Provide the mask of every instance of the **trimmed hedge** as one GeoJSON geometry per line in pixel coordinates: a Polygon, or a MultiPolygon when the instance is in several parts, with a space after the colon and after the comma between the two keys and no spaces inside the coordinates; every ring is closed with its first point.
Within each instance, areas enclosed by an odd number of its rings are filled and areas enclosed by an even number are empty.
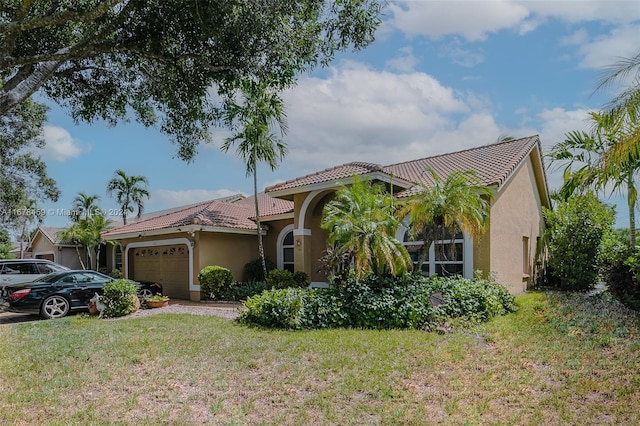
{"type": "Polygon", "coordinates": [[[133,281],[124,279],[120,279],[105,284],[103,288],[103,294],[100,301],[105,304],[105,309],[103,315],[108,318],[119,317],[127,315],[133,312],[138,308],[137,287],[133,281]]]}
{"type": "Polygon", "coordinates": [[[229,269],[219,266],[208,266],[202,269],[198,275],[198,279],[201,287],[201,293],[204,298],[215,299],[217,295],[225,290],[230,288],[233,282],[233,275],[229,269]]]}
{"type": "Polygon", "coordinates": [[[240,316],[240,322],[275,328],[298,329],[310,329],[344,327],[353,327],[375,329],[408,328],[417,329],[430,328],[449,319],[459,319],[470,322],[485,321],[495,316],[515,311],[514,299],[505,288],[491,280],[435,277],[427,278],[411,274],[400,277],[370,278],[362,280],[349,279],[345,285],[325,290],[315,290],[295,288],[267,290],[246,300],[240,316]],[[430,298],[434,293],[441,293],[446,301],[445,305],[433,306],[430,298]]]}

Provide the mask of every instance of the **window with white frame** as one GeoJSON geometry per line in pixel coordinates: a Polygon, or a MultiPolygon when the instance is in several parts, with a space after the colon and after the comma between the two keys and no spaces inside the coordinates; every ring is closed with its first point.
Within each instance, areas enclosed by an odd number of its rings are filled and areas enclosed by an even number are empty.
{"type": "MultiPolygon", "coordinates": [[[[462,233],[458,233],[452,239],[451,237],[432,243],[420,268],[423,275],[433,275],[448,276],[459,275],[467,277],[470,275],[469,271],[473,267],[469,264],[472,260],[471,244],[466,239],[462,233]]],[[[406,228],[403,238],[403,243],[407,249],[414,263],[414,269],[419,267],[418,264],[424,244],[422,240],[416,240],[412,238],[410,230],[406,228]]]]}
{"type": "Polygon", "coordinates": [[[283,240],[282,249],[282,254],[283,262],[282,269],[288,270],[294,273],[294,240],[293,231],[289,231],[283,240]]]}
{"type": "Polygon", "coordinates": [[[282,269],[294,272],[294,252],[295,242],[293,232],[293,225],[288,225],[279,233],[277,241],[277,265],[278,269],[282,269]]]}

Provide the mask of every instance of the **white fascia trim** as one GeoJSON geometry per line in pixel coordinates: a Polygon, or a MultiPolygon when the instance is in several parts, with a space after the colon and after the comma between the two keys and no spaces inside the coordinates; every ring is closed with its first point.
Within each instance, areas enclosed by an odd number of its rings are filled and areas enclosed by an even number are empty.
{"type": "MultiPolygon", "coordinates": [[[[281,197],[293,195],[300,193],[319,191],[319,190],[334,189],[341,185],[348,185],[354,182],[354,176],[349,176],[349,177],[322,182],[314,184],[306,185],[280,190],[269,191],[268,194],[273,197],[281,197]]],[[[380,181],[394,184],[405,189],[409,188],[415,184],[391,175],[385,172],[379,171],[357,175],[363,178],[368,177],[380,181]]]]}
{"type": "Polygon", "coordinates": [[[294,231],[294,235],[311,235],[311,230],[304,228],[305,220],[308,208],[310,204],[315,198],[326,190],[319,189],[313,191],[309,193],[303,202],[298,215],[298,227],[294,231]]]}
{"type": "Polygon", "coordinates": [[[184,238],[175,238],[173,239],[158,240],[139,242],[134,242],[127,244],[123,254],[123,258],[125,266],[124,276],[129,279],[129,271],[128,273],[129,261],[128,252],[130,248],[147,247],[152,247],[164,245],[181,244],[187,245],[189,257],[189,291],[200,291],[200,286],[193,283],[193,250],[190,239],[184,238]]]}
{"type": "MultiPolygon", "coordinates": [[[[201,231],[206,232],[229,233],[238,234],[255,235],[257,230],[245,229],[239,229],[222,227],[218,227],[198,225],[188,225],[179,227],[158,229],[156,230],[133,232],[103,236],[103,239],[107,241],[135,238],[158,236],[172,234],[177,234],[187,232],[196,232],[201,231]]],[[[263,235],[267,235],[265,231],[262,231],[263,235]]]]}
{"type": "Polygon", "coordinates": [[[267,222],[279,220],[294,219],[294,212],[290,212],[289,213],[285,213],[274,215],[264,216],[260,216],[261,222],[267,222]]]}

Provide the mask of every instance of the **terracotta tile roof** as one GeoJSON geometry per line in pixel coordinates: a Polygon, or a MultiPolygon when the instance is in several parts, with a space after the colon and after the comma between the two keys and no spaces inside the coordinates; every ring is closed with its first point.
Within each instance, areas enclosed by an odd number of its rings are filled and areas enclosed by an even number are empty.
{"type": "MultiPolygon", "coordinates": [[[[177,228],[181,226],[194,225],[239,229],[256,230],[256,223],[250,219],[255,215],[253,197],[246,198],[242,197],[232,197],[230,201],[212,200],[186,206],[182,208],[168,209],[165,214],[155,215],[145,220],[141,220],[103,233],[103,237],[165,229],[177,228]]],[[[265,194],[259,195],[260,204],[264,205],[264,216],[282,213],[293,210],[293,203],[285,200],[276,200],[265,194]]]]}
{"type": "MultiPolygon", "coordinates": [[[[324,170],[266,188],[265,192],[269,192],[300,187],[336,180],[359,174],[363,174],[379,171],[390,174],[405,181],[430,185],[432,181],[430,174],[424,172],[429,168],[433,168],[438,175],[444,179],[454,170],[469,169],[475,170],[482,183],[486,185],[499,185],[504,182],[521,161],[526,157],[534,146],[539,143],[538,135],[530,137],[478,147],[461,151],[384,166],[366,163],[349,163],[324,170]]],[[[410,195],[412,189],[396,194],[400,196],[410,195]]]]}
{"type": "Polygon", "coordinates": [[[264,192],[268,192],[298,187],[313,184],[348,178],[357,175],[369,173],[377,171],[382,171],[382,166],[376,164],[360,162],[352,162],[330,168],[301,177],[281,183],[266,188],[264,192]]]}
{"type": "MultiPolygon", "coordinates": [[[[425,170],[432,168],[441,179],[445,179],[452,172],[456,170],[475,170],[482,184],[489,186],[494,185],[500,186],[539,142],[538,135],[525,138],[478,147],[462,151],[435,156],[387,166],[384,167],[384,171],[411,182],[420,183],[426,186],[433,184],[432,175],[425,170]]],[[[401,197],[409,195],[415,191],[410,189],[397,194],[401,197]]]]}
{"type": "MultiPolygon", "coordinates": [[[[281,214],[292,213],[294,208],[291,201],[275,198],[268,195],[263,192],[258,194],[258,201],[260,214],[261,218],[281,214]]],[[[235,202],[235,204],[247,206],[253,213],[250,217],[251,219],[255,219],[255,212],[254,197],[252,196],[235,202]]]]}

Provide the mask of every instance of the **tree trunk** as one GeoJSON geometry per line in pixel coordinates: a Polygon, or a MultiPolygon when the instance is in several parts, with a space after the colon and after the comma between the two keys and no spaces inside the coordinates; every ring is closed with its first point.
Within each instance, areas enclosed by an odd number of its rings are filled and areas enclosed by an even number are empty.
{"type": "Polygon", "coordinates": [[[23,77],[24,73],[19,72],[14,78],[23,79],[13,82],[11,80],[6,84],[4,89],[0,88],[0,117],[4,116],[11,110],[37,91],[45,81],[46,82],[61,64],[61,62],[55,61],[51,61],[38,64],[32,70],[27,77],[23,77]],[[8,90],[7,87],[13,87],[8,90]]]}
{"type": "Polygon", "coordinates": [[[636,236],[635,213],[635,207],[637,199],[637,191],[634,184],[633,179],[633,174],[628,172],[627,177],[628,203],[629,215],[629,227],[630,243],[631,247],[635,249],[636,243],[636,236]]]}
{"type": "Polygon", "coordinates": [[[267,275],[266,262],[265,260],[261,228],[259,209],[258,195],[257,186],[257,165],[254,160],[254,198],[257,228],[259,249],[259,254],[261,261],[263,273],[266,281],[267,275]]]}
{"type": "Polygon", "coordinates": [[[76,243],[74,243],[74,246],[80,263],[83,270],[87,269],[86,268],[81,256],[78,248],[78,244],[76,243]]]}

